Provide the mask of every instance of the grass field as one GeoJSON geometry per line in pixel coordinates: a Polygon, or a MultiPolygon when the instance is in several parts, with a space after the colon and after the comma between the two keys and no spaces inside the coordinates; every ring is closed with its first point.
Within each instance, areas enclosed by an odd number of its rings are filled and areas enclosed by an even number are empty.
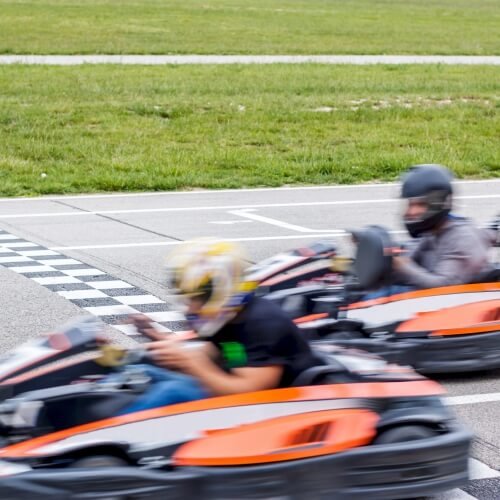
{"type": "Polygon", "coordinates": [[[133,67],[111,66],[57,67],[0,67],[0,195],[208,187],[271,186],[296,183],[341,183],[394,179],[407,165],[416,162],[440,162],[451,166],[462,177],[500,177],[500,81],[498,68],[419,66],[361,67],[309,66],[257,66],[133,67]]]}
{"type": "Polygon", "coordinates": [[[69,54],[79,53],[198,54],[417,54],[500,54],[500,12],[498,0],[221,0],[0,0],[0,53],[69,54]]]}

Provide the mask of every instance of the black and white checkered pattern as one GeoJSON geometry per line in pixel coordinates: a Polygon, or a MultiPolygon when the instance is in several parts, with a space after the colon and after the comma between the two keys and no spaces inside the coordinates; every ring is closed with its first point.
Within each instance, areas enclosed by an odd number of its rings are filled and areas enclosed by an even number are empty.
{"type": "Polygon", "coordinates": [[[180,313],[169,310],[166,302],[143,290],[78,260],[67,257],[57,252],[25,240],[5,231],[0,231],[0,265],[31,279],[70,301],[89,313],[99,317],[103,321],[129,336],[133,336],[140,341],[141,337],[131,325],[122,324],[127,315],[141,313],[146,315],[161,326],[165,332],[186,329],[184,318],[180,313]]]}

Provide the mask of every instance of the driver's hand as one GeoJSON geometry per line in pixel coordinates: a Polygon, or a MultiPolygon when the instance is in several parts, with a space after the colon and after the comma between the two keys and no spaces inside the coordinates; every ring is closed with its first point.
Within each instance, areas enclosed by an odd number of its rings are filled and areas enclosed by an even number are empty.
{"type": "Polygon", "coordinates": [[[392,260],[393,269],[397,271],[400,271],[406,268],[407,268],[410,263],[410,259],[408,257],[400,255],[401,256],[394,256],[392,260]]]}
{"type": "Polygon", "coordinates": [[[138,313],[138,315],[130,315],[126,323],[134,325],[138,332],[146,336],[150,339],[154,341],[161,341],[165,339],[168,335],[164,333],[157,330],[152,324],[151,319],[144,315],[138,313]]]}
{"type": "Polygon", "coordinates": [[[180,339],[174,337],[163,340],[149,343],[145,346],[154,362],[160,366],[176,370],[187,374],[191,374],[196,371],[196,367],[206,361],[206,359],[201,360],[201,356],[206,357],[200,349],[186,349],[180,339]]]}

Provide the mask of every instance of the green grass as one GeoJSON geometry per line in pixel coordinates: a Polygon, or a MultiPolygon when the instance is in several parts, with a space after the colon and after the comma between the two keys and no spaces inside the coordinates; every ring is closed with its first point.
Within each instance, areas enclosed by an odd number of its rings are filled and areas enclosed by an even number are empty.
{"type": "Polygon", "coordinates": [[[500,54],[500,11],[499,0],[174,0],[0,0],[0,53],[71,54],[79,53],[198,54],[364,54],[500,54]]]}
{"type": "Polygon", "coordinates": [[[266,66],[128,67],[118,66],[48,67],[0,66],[0,195],[28,195],[50,193],[256,186],[274,186],[297,183],[345,183],[394,179],[407,165],[417,162],[437,162],[449,165],[462,177],[500,177],[500,68],[490,67],[403,66],[372,67],[290,66],[266,66]]]}

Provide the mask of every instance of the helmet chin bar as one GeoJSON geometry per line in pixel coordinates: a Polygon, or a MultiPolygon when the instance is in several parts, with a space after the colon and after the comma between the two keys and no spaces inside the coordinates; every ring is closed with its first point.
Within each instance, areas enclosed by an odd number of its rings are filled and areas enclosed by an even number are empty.
{"type": "Polygon", "coordinates": [[[449,209],[440,211],[419,219],[415,220],[411,220],[405,219],[405,226],[409,233],[413,238],[418,238],[423,234],[432,230],[439,226],[447,217],[450,211],[449,209]]]}
{"type": "Polygon", "coordinates": [[[415,198],[409,198],[408,202],[414,201],[425,202],[427,206],[426,211],[417,219],[404,218],[404,222],[405,226],[409,233],[414,238],[418,238],[423,234],[439,227],[446,219],[451,211],[452,203],[452,196],[444,191],[437,190],[429,192],[426,196],[415,198]]]}
{"type": "Polygon", "coordinates": [[[237,311],[222,311],[215,317],[211,317],[195,314],[186,315],[187,321],[200,337],[208,338],[216,334],[222,327],[236,317],[237,311]]]}

